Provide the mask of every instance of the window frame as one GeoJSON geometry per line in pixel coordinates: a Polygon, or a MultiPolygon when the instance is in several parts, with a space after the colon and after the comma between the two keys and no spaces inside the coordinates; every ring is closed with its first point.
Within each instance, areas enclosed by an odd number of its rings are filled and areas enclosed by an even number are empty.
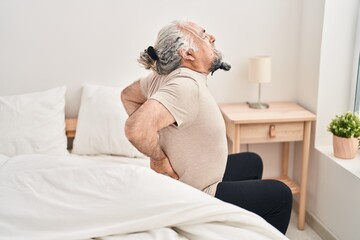
{"type": "Polygon", "coordinates": [[[353,102],[354,106],[353,111],[359,113],[360,107],[360,75],[360,53],[357,62],[358,62],[357,66],[357,70],[355,86],[355,90],[354,103],[353,102]]]}
{"type": "Polygon", "coordinates": [[[351,105],[353,108],[353,112],[356,112],[360,114],[360,9],[359,7],[358,13],[357,26],[356,24],[357,29],[355,41],[354,58],[354,71],[353,82],[351,90],[351,105]]]}

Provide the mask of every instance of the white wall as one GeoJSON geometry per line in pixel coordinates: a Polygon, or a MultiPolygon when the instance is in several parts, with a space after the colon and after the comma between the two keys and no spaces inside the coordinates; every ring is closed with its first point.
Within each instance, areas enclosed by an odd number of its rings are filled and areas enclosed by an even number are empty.
{"type": "Polygon", "coordinates": [[[79,106],[81,85],[85,82],[98,83],[106,85],[123,86],[148,72],[140,68],[136,60],[140,52],[155,41],[156,35],[163,25],[175,19],[187,18],[200,24],[217,37],[217,47],[221,50],[232,67],[231,72],[217,72],[210,78],[209,85],[218,102],[256,100],[256,87],[246,81],[246,61],[250,56],[270,54],[273,58],[274,70],[274,81],[263,87],[263,100],[294,100],[295,92],[294,82],[296,65],[299,28],[299,2],[280,0],[243,0],[239,1],[229,0],[220,1],[211,0],[185,1],[165,0],[150,1],[142,0],[131,1],[59,0],[52,1],[40,0],[2,0],[0,6],[0,95],[15,94],[44,89],[60,85],[68,85],[66,116],[76,116],[79,106]]]}
{"type": "Polygon", "coordinates": [[[336,0],[324,0],[320,1],[304,0],[302,10],[301,50],[299,55],[300,63],[297,93],[297,99],[317,114],[316,127],[312,128],[317,131],[313,136],[313,141],[316,147],[312,148],[310,158],[308,186],[307,211],[338,239],[351,240],[359,239],[360,229],[357,225],[360,221],[360,179],[339,165],[331,158],[332,150],[324,151],[322,146],[331,145],[332,136],[326,129],[329,122],[335,115],[351,109],[349,102],[352,90],[353,67],[356,25],[359,7],[359,0],[340,1],[336,0]]]}
{"type": "MultiPolygon", "coordinates": [[[[319,80],[318,113],[321,117],[318,122],[318,126],[323,126],[328,124],[335,114],[340,114],[345,111],[352,110],[349,99],[355,89],[351,89],[353,77],[353,73],[357,69],[353,69],[355,41],[356,35],[359,6],[359,1],[355,0],[350,0],[343,2],[332,0],[326,1],[324,18],[323,37],[321,48],[320,71],[319,80]],[[325,107],[331,105],[331,108],[325,107]]],[[[327,131],[318,131],[317,140],[317,145],[326,145],[330,143],[327,131]]]]}

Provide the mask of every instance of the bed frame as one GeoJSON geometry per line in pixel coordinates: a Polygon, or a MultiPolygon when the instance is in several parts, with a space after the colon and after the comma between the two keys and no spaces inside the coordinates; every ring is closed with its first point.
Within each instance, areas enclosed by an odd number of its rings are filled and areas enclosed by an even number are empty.
{"type": "Polygon", "coordinates": [[[73,138],[75,137],[77,122],[77,118],[66,118],[65,121],[66,126],[65,131],[66,129],[66,134],[67,138],[73,138]]]}

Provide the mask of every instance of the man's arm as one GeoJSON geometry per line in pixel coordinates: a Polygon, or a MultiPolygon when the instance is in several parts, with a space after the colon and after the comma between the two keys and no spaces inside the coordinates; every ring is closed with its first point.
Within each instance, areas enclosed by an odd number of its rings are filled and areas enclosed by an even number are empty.
{"type": "Polygon", "coordinates": [[[141,105],[145,103],[147,99],[146,98],[142,92],[140,86],[140,82],[139,80],[126,87],[121,93],[121,100],[125,109],[129,116],[133,114],[141,105]]]}
{"type": "Polygon", "coordinates": [[[150,157],[151,161],[151,168],[159,173],[166,174],[178,180],[178,177],[172,168],[166,155],[159,144],[159,130],[164,128],[175,122],[175,120],[171,113],[159,102],[153,99],[149,99],[130,115],[125,124],[125,135],[134,146],[141,152],[150,157]]]}

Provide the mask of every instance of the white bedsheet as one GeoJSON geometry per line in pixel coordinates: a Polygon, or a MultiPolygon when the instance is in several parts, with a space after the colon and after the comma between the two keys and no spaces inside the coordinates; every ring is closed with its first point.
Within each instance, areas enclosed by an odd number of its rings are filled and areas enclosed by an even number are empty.
{"type": "Polygon", "coordinates": [[[1,166],[10,158],[5,155],[0,153],[0,169],[1,167],[1,166]]]}
{"type": "Polygon", "coordinates": [[[2,164],[0,170],[0,239],[12,240],[25,239],[47,240],[56,239],[88,239],[93,238],[107,240],[145,240],[162,239],[166,240],[199,239],[207,240],[252,239],[288,239],[258,216],[240,208],[223,202],[189,186],[165,176],[157,174],[148,168],[147,162],[137,159],[138,165],[127,164],[131,159],[122,162],[112,158],[101,157],[93,158],[87,158],[75,156],[20,155],[9,159],[2,158],[2,164]]]}

